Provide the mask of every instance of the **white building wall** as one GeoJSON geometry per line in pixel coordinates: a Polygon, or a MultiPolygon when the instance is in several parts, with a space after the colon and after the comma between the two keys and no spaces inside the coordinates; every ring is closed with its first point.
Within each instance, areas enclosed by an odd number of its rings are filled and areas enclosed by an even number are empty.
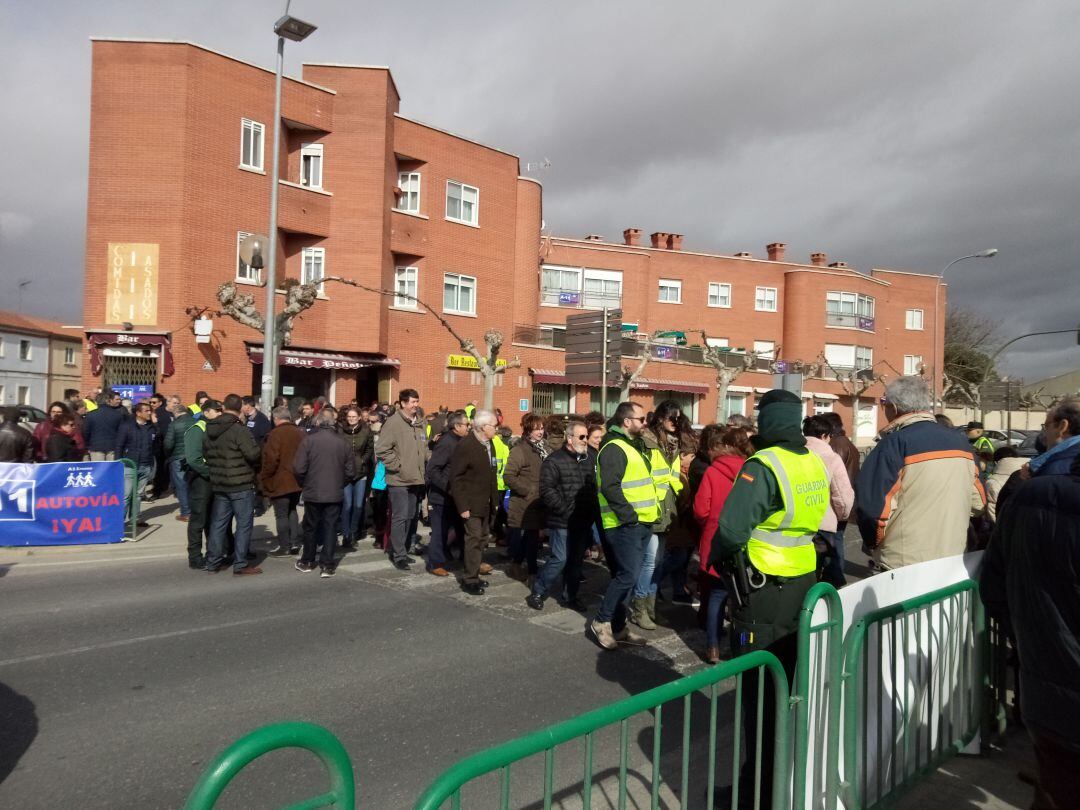
{"type": "Polygon", "coordinates": [[[0,405],[11,405],[20,404],[20,390],[25,388],[25,403],[45,410],[47,403],[47,392],[49,353],[48,338],[44,336],[27,335],[12,331],[0,329],[0,405]],[[21,344],[25,341],[30,343],[29,359],[21,359],[21,344]]]}

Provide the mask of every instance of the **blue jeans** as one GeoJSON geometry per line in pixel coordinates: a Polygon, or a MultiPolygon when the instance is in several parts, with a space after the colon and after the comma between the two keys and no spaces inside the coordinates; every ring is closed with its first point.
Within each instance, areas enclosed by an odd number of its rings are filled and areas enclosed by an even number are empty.
{"type": "Polygon", "coordinates": [[[125,464],[124,469],[125,522],[130,522],[132,515],[135,496],[141,499],[147,483],[153,479],[155,467],[152,463],[148,465],[139,465],[137,471],[137,482],[135,473],[125,464]]]}
{"type": "Polygon", "coordinates": [[[180,511],[180,515],[185,517],[190,515],[190,503],[188,486],[185,473],[182,467],[182,459],[178,458],[174,458],[169,460],[168,464],[171,482],[179,504],[180,511]]]}
{"type": "Polygon", "coordinates": [[[611,622],[613,632],[620,632],[626,625],[626,603],[639,576],[642,564],[652,533],[650,525],[634,524],[607,529],[603,536],[605,543],[605,556],[612,574],[612,579],[609,584],[595,618],[599,622],[611,622]]]}
{"type": "Polygon", "coordinates": [[[343,499],[341,507],[341,531],[346,542],[355,540],[359,535],[363,520],[367,479],[364,477],[352,482],[346,483],[343,493],[343,499]]]}
{"type": "Polygon", "coordinates": [[[255,496],[254,490],[245,490],[236,492],[214,492],[211,514],[207,561],[207,568],[215,568],[227,563],[224,553],[227,531],[234,517],[236,521],[233,567],[235,571],[247,567],[247,557],[253,527],[255,496]]]}
{"type": "Polygon", "coordinates": [[[706,621],[707,642],[709,647],[719,647],[723,620],[723,609],[728,597],[728,593],[721,580],[707,574],[710,587],[707,604],[706,621]]]}
{"type": "Polygon", "coordinates": [[[657,559],[663,539],[661,535],[652,534],[647,545],[641,567],[635,586],[633,594],[634,598],[643,598],[656,593],[656,584],[652,581],[657,559]]]}
{"type": "Polygon", "coordinates": [[[512,561],[518,564],[526,561],[529,575],[536,575],[538,570],[537,556],[539,543],[539,531],[535,529],[527,529],[507,527],[508,550],[512,561]]]}
{"type": "Polygon", "coordinates": [[[843,587],[846,583],[844,572],[845,553],[844,546],[844,535],[842,531],[831,532],[819,530],[818,534],[827,541],[831,548],[831,552],[824,557],[821,579],[837,588],[843,587]]]}
{"type": "Polygon", "coordinates": [[[650,594],[655,594],[662,586],[665,579],[670,576],[672,580],[673,590],[673,595],[686,595],[687,568],[691,555],[691,548],[676,548],[672,549],[666,549],[660,565],[655,566],[650,594]]]}
{"type": "Polygon", "coordinates": [[[590,527],[548,528],[548,540],[551,550],[550,556],[535,578],[532,594],[544,599],[560,575],[564,573],[564,597],[568,600],[575,600],[580,584],[580,577],[584,552],[592,538],[590,527]]]}

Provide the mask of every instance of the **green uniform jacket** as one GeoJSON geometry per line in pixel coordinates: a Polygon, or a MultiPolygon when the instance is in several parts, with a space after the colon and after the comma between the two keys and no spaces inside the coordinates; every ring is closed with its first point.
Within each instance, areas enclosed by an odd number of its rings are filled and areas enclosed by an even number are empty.
{"type": "Polygon", "coordinates": [[[204,479],[209,480],[210,472],[204,456],[205,421],[195,421],[185,432],[183,436],[183,457],[186,464],[189,469],[204,479]]]}
{"type": "Polygon", "coordinates": [[[185,410],[178,416],[171,420],[166,430],[164,441],[164,452],[170,460],[183,458],[185,453],[183,437],[185,436],[187,429],[195,424],[196,419],[189,411],[185,410]]]}

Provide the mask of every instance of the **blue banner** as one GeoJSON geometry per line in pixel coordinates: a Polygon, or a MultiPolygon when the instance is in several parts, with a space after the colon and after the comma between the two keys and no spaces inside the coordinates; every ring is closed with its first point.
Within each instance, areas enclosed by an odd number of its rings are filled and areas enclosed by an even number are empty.
{"type": "Polygon", "coordinates": [[[39,546],[114,543],[122,541],[124,533],[124,465],[120,461],[107,462],[70,462],[39,464],[0,463],[0,546],[39,546]]]}

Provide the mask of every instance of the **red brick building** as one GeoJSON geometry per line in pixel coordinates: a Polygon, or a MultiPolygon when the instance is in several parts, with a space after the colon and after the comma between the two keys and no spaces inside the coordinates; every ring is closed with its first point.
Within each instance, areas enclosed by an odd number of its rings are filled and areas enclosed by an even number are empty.
{"type": "MultiPolygon", "coordinates": [[[[876,428],[882,379],[932,366],[933,318],[944,312],[944,290],[935,310],[935,277],[877,269],[867,275],[815,253],[807,263],[789,261],[782,244],[769,245],[766,256],[705,254],[684,249],[682,235],[654,232],[646,246],[635,228],[619,242],[542,236],[542,189],[536,181],[522,176],[518,157],[402,116],[397,88],[387,68],[306,63],[302,78],[283,82],[278,275],[307,281],[339,275],[370,287],[414,293],[479,345],[485,329],[498,328],[508,338],[503,355],[523,362],[499,378],[495,402],[513,423],[522,406],[556,412],[581,412],[599,403],[598,389],[565,381],[561,331],[569,314],[603,306],[622,309],[628,353],[635,337],[661,330],[680,332],[656,347],[632,395],[646,404],[675,395],[699,423],[712,420],[717,405],[716,372],[702,361],[699,330],[730,350],[732,361],[755,349],[762,360],[732,383],[724,410],[751,413],[755,396],[772,386],[773,370],[802,371],[807,413],[830,408],[852,417],[852,373],[862,368],[871,385],[861,392],[863,436],[876,428]]],[[[216,311],[218,286],[230,280],[264,306],[259,274],[239,261],[238,241],[268,227],[274,73],[187,42],[94,40],[84,322],[94,358],[84,375],[84,385],[152,383],[167,393],[259,391],[262,335],[227,318],[215,317],[209,342],[197,343],[193,324],[202,310],[216,311]]],[[[426,408],[481,399],[481,377],[463,364],[458,344],[432,317],[408,301],[326,281],[320,298],[298,323],[280,359],[282,392],[296,396],[328,395],[333,401],[391,399],[400,387],[419,387],[426,408]]]]}

